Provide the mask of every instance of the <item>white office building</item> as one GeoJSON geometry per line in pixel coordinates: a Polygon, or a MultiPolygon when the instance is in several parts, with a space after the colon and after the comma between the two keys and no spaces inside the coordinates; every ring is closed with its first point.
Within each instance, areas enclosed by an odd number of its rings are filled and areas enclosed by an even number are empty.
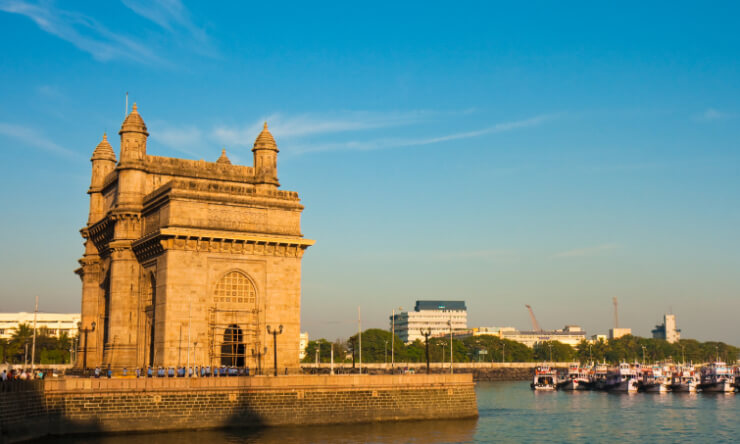
{"type": "Polygon", "coordinates": [[[680,334],[681,330],[676,328],[676,318],[674,314],[664,314],[664,319],[663,324],[658,325],[652,330],[653,338],[660,339],[665,339],[669,343],[674,343],[680,341],[680,334]]]}
{"type": "Polygon", "coordinates": [[[415,311],[401,312],[390,318],[391,323],[390,327],[395,329],[395,334],[406,343],[410,343],[418,339],[423,339],[422,330],[431,332],[430,336],[442,336],[450,334],[450,328],[453,332],[467,329],[467,309],[464,301],[416,301],[415,311]]]}
{"type": "MultiPolygon", "coordinates": [[[[69,337],[73,337],[77,336],[78,328],[78,323],[82,320],[79,313],[64,314],[54,313],[37,313],[36,318],[36,328],[39,329],[45,328],[49,335],[58,337],[62,332],[66,333],[69,337]]],[[[19,325],[24,323],[32,328],[34,323],[34,313],[19,312],[21,313],[0,313],[0,338],[5,339],[11,338],[16,329],[19,325]]]]}

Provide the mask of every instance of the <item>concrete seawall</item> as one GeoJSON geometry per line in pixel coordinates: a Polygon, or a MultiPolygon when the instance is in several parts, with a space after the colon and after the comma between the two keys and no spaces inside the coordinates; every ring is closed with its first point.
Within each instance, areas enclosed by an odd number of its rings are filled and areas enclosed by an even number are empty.
{"type": "Polygon", "coordinates": [[[450,418],[470,418],[478,415],[472,374],[440,375],[417,375],[364,375],[253,377],[174,379],[101,379],[71,378],[41,381],[20,381],[3,385],[0,395],[0,436],[3,442],[13,442],[50,435],[181,430],[233,427],[255,427],[450,418]]]}
{"type": "MultiPolygon", "coordinates": [[[[454,373],[471,373],[474,381],[508,381],[529,380],[533,378],[535,368],[543,363],[529,362],[509,362],[505,363],[477,362],[454,363],[454,373]]],[[[398,374],[412,369],[416,374],[426,374],[426,363],[396,363],[392,369],[391,364],[363,364],[363,373],[376,375],[387,374],[398,374]]],[[[329,374],[331,370],[331,365],[327,363],[321,363],[317,365],[304,363],[301,368],[305,374],[329,374]]],[[[450,374],[450,363],[430,363],[430,370],[431,374],[450,374]]],[[[351,364],[343,363],[333,365],[335,373],[341,374],[354,373],[358,371],[358,365],[353,369],[351,364]]],[[[563,370],[567,369],[570,363],[564,362],[546,363],[554,369],[563,370]]]]}

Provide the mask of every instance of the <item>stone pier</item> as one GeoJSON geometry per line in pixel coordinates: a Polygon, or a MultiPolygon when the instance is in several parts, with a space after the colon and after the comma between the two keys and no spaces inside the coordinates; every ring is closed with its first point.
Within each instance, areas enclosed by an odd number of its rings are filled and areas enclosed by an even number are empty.
{"type": "Polygon", "coordinates": [[[19,381],[4,385],[0,397],[0,434],[3,442],[15,442],[50,435],[187,430],[232,427],[259,427],[431,419],[474,418],[478,416],[474,383],[470,374],[442,375],[418,375],[303,375],[272,377],[171,378],[125,378],[103,379],[71,378],[41,381],[19,381]]]}

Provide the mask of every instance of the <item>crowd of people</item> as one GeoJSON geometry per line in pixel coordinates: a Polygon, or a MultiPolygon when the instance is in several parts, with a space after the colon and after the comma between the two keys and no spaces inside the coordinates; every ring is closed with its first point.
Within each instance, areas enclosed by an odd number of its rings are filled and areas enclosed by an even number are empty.
{"type": "Polygon", "coordinates": [[[37,379],[42,380],[46,377],[48,372],[40,369],[36,370],[24,369],[3,369],[0,373],[0,381],[27,380],[32,380],[37,379]]]}
{"type": "MultiPolygon", "coordinates": [[[[250,367],[222,366],[218,367],[204,366],[156,367],[149,366],[145,368],[137,368],[132,371],[126,368],[122,368],[122,376],[126,377],[167,378],[202,377],[253,376],[257,373],[250,373],[250,367]]],[[[105,377],[110,378],[114,375],[112,370],[109,365],[105,370],[100,367],[96,367],[92,372],[91,377],[98,378],[105,377]]],[[[287,374],[287,367],[284,372],[287,374]]]]}

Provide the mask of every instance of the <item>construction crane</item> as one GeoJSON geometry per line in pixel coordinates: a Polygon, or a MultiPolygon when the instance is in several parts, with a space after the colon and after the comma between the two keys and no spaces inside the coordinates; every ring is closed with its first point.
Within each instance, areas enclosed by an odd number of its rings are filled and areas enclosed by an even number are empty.
{"type": "Polygon", "coordinates": [[[534,331],[542,331],[536,319],[532,309],[530,305],[525,305],[529,311],[530,317],[531,317],[531,321],[533,325],[534,331]]]}
{"type": "Polygon", "coordinates": [[[614,313],[614,327],[615,329],[619,328],[618,310],[618,306],[617,297],[613,297],[614,313]]]}

